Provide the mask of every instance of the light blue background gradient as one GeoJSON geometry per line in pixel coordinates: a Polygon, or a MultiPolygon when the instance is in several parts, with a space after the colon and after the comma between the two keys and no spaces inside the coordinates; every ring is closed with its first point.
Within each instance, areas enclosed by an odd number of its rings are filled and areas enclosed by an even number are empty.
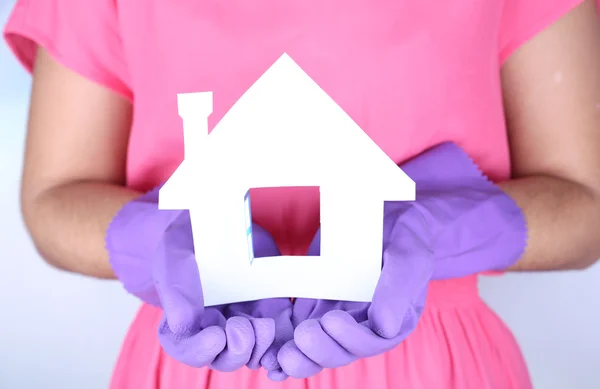
{"type": "MultiPolygon", "coordinates": [[[[136,300],[126,295],[117,283],[93,280],[53,270],[39,258],[28,237],[19,215],[18,192],[30,82],[30,78],[11,56],[3,42],[0,46],[0,190],[1,215],[0,222],[0,351],[0,389],[106,389],[123,336],[138,304],[136,300]]],[[[535,387],[541,389],[600,389],[600,265],[584,273],[517,275],[482,279],[481,286],[484,297],[508,323],[522,346],[533,376],[535,387]]],[[[14,0],[0,0],[0,25],[4,24],[14,0]]]]}

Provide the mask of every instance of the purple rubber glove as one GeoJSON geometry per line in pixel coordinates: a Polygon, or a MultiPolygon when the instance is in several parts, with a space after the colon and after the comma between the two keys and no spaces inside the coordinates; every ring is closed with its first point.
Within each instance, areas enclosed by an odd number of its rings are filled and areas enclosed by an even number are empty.
{"type": "MultiPolygon", "coordinates": [[[[280,337],[290,338],[293,331],[290,319],[292,305],[290,299],[271,299],[205,308],[198,268],[194,256],[190,217],[187,211],[158,211],[158,187],[126,205],[114,219],[107,233],[107,247],[113,269],[127,291],[149,304],[162,308],[164,312],[158,331],[160,342],[165,352],[178,361],[193,367],[209,366],[215,370],[232,371],[245,365],[254,369],[260,368],[263,356],[267,365],[271,359],[276,361],[276,353],[281,344],[280,337]]],[[[270,235],[258,225],[253,225],[253,242],[256,255],[262,257],[279,255],[279,251],[270,235]]]]}
{"type": "MultiPolygon", "coordinates": [[[[416,326],[424,308],[427,286],[433,272],[433,257],[428,251],[420,258],[406,251],[403,256],[396,250],[392,260],[385,252],[382,275],[378,283],[376,294],[385,299],[386,306],[375,314],[374,320],[370,320],[373,304],[360,302],[307,299],[296,299],[293,308],[292,322],[295,329],[293,339],[283,345],[278,354],[279,367],[268,372],[269,379],[280,382],[290,376],[297,378],[305,378],[315,375],[324,368],[333,368],[346,365],[358,359],[378,355],[395,347],[413,331],[416,326]]],[[[320,235],[319,229],[306,255],[319,255],[320,235]]]]}
{"type": "MultiPolygon", "coordinates": [[[[279,377],[289,376],[304,378],[317,374],[322,368],[333,368],[348,364],[357,359],[377,355],[394,348],[416,328],[424,307],[428,283],[432,279],[455,278],[492,270],[503,270],[516,262],[525,250],[527,235],[526,223],[523,213],[513,200],[482,174],[468,156],[455,144],[445,143],[426,152],[400,166],[417,184],[417,196],[415,202],[388,202],[384,208],[383,268],[371,304],[307,299],[296,299],[293,310],[294,338],[281,347],[278,358],[282,371],[277,373],[279,377]]],[[[312,246],[318,247],[320,237],[318,233],[312,246]]]]}

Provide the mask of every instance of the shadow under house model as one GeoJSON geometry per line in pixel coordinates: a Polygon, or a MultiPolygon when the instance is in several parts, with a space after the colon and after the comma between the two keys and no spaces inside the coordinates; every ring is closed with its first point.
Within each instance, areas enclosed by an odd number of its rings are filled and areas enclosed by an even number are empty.
{"type": "Polygon", "coordinates": [[[415,199],[415,184],[369,137],[287,54],[283,54],[243,95],[209,134],[207,120],[212,111],[212,92],[178,94],[178,111],[184,126],[184,160],[160,191],[159,208],[190,211],[195,249],[206,306],[276,297],[299,297],[370,302],[381,270],[383,211],[384,201],[409,201],[415,199]],[[249,188],[316,186],[320,188],[321,218],[321,256],[284,256],[253,259],[250,219],[249,188]]]}

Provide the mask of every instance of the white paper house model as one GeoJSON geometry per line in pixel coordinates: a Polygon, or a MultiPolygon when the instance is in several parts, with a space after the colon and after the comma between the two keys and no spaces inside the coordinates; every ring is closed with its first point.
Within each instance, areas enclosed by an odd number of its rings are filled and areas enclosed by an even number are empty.
{"type": "Polygon", "coordinates": [[[284,54],[252,85],[209,134],[206,120],[212,112],[212,92],[178,94],[178,111],[183,121],[185,154],[184,160],[160,191],[159,204],[160,209],[190,209],[195,251],[199,268],[206,306],[276,297],[299,297],[370,302],[381,270],[383,210],[384,201],[406,201],[415,199],[415,184],[288,55],[284,54]],[[321,212],[321,256],[285,256],[253,259],[250,215],[249,188],[318,186],[320,190],[321,212]]]}

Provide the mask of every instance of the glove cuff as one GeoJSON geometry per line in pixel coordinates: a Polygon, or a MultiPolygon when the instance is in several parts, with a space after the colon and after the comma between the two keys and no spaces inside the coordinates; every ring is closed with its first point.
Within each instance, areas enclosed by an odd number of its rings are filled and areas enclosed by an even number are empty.
{"type": "Polygon", "coordinates": [[[417,184],[417,192],[416,201],[408,203],[402,208],[395,227],[413,231],[426,247],[430,247],[434,253],[436,264],[433,279],[456,278],[487,271],[501,271],[511,266],[521,258],[527,246],[528,230],[524,213],[514,200],[484,174],[468,154],[455,144],[447,143],[430,150],[401,166],[402,168],[417,184]]]}

